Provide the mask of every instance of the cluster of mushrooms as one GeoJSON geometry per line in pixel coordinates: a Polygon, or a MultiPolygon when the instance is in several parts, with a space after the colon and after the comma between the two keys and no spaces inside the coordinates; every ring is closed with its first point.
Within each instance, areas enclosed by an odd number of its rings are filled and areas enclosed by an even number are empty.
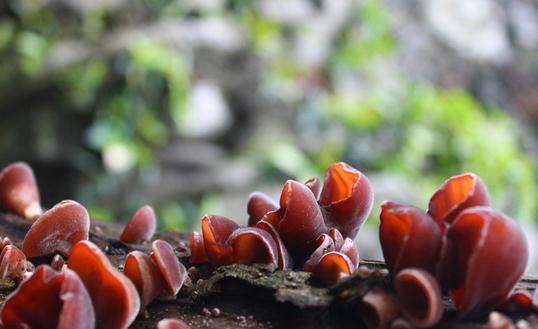
{"type": "Polygon", "coordinates": [[[331,284],[352,273],[359,265],[359,256],[353,240],[372,209],[373,193],[367,177],[357,170],[344,163],[335,163],[328,168],[323,184],[316,178],[309,179],[305,184],[290,179],[284,184],[278,204],[265,194],[257,192],[250,195],[247,207],[248,218],[248,227],[241,227],[232,220],[221,216],[207,215],[202,218],[201,223],[202,233],[194,232],[190,240],[192,264],[207,262],[215,266],[231,264],[247,264],[260,263],[271,264],[280,269],[301,269],[312,273],[314,277],[327,284],[331,284]]]}
{"type": "MultiPolygon", "coordinates": [[[[538,310],[538,298],[523,290],[512,291],[527,265],[528,249],[524,234],[511,218],[491,208],[488,191],[481,179],[472,173],[450,178],[432,195],[427,211],[390,201],[382,203],[379,237],[394,292],[374,288],[364,294],[359,310],[366,325],[375,329],[429,327],[438,323],[443,314],[443,296],[451,297],[460,318],[473,318],[493,310],[538,310]]],[[[0,207],[32,222],[20,250],[7,238],[0,240],[0,280],[9,278],[20,284],[6,300],[1,311],[2,328],[71,328],[82,329],[103,328],[126,329],[150,302],[160,297],[176,297],[189,274],[167,241],[152,240],[150,254],[135,250],[128,254],[121,273],[110,261],[97,245],[89,241],[90,218],[85,208],[75,201],[65,200],[45,212],[41,207],[37,185],[31,168],[23,163],[13,163],[0,172],[0,207]],[[36,267],[29,261],[46,257],[52,261],[36,267]]],[[[205,215],[201,221],[201,232],[193,232],[190,239],[190,263],[195,265],[208,263],[213,267],[232,264],[266,264],[280,270],[294,269],[310,272],[313,281],[329,286],[352,274],[367,276],[371,271],[359,266],[359,254],[353,240],[370,213],[373,202],[373,192],[366,175],[344,163],[335,163],[329,167],[322,182],[315,177],[303,183],[289,180],[284,184],[278,203],[259,191],[250,195],[247,207],[248,227],[241,227],[233,220],[217,215],[205,215]]],[[[122,242],[137,244],[151,241],[156,229],[156,218],[152,208],[145,205],[134,214],[119,238],[122,242]]],[[[489,319],[490,328],[499,328],[511,321],[500,313],[492,312],[489,319]]],[[[189,328],[178,319],[164,319],[157,324],[158,329],[189,328]]]]}
{"type": "MultiPolygon", "coordinates": [[[[2,251],[0,263],[0,279],[11,279],[19,283],[18,287],[5,301],[1,311],[1,328],[9,329],[24,328],[92,329],[96,328],[119,329],[127,328],[146,305],[159,296],[175,296],[183,284],[187,275],[185,267],[179,261],[172,246],[164,240],[154,240],[151,245],[151,255],[136,250],[127,255],[123,273],[118,270],[98,246],[89,241],[90,218],[86,209],[76,201],[64,200],[45,212],[41,208],[38,188],[31,168],[23,163],[15,163],[6,167],[0,174],[0,207],[32,222],[22,243],[22,250],[13,245],[8,237],[0,241],[2,251]],[[27,259],[40,261],[54,255],[51,262],[34,267],[27,259]]],[[[140,243],[150,240],[155,232],[156,218],[151,206],[139,208],[124,229],[119,239],[126,243],[140,243]]],[[[177,319],[164,319],[157,324],[157,329],[187,329],[188,325],[177,319]]]]}

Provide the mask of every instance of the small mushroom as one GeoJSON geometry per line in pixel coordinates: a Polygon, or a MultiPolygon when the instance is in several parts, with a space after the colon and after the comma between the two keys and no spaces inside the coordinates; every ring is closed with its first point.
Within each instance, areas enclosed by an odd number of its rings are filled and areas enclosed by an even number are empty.
{"type": "Polygon", "coordinates": [[[239,225],[226,217],[213,215],[207,215],[202,218],[202,234],[207,256],[210,263],[217,266],[231,264],[232,262],[232,255],[233,251],[231,246],[226,245],[226,241],[233,231],[239,228],[239,225]]]}
{"type": "Polygon", "coordinates": [[[440,321],[443,313],[443,306],[441,289],[435,278],[428,272],[422,269],[410,268],[406,268],[398,273],[395,279],[394,283],[403,313],[410,322],[415,326],[419,328],[425,328],[432,327],[440,321]]]}
{"type": "Polygon", "coordinates": [[[231,246],[233,251],[232,262],[235,264],[246,264],[248,265],[257,263],[272,264],[276,267],[278,266],[279,255],[276,244],[272,236],[266,231],[256,227],[238,228],[231,234],[226,242],[227,245],[231,246]]]}
{"type": "Polygon", "coordinates": [[[388,269],[392,276],[396,276],[399,271],[405,268],[412,267],[421,268],[435,274],[441,246],[441,234],[440,229],[434,220],[427,214],[416,208],[389,201],[384,201],[381,206],[379,237],[385,261],[388,269]]]}
{"type": "Polygon", "coordinates": [[[152,250],[151,257],[157,265],[164,280],[164,284],[169,296],[175,296],[182,286],[187,276],[187,272],[185,267],[178,259],[174,252],[173,247],[165,241],[161,240],[155,240],[152,244],[152,250]]]}
{"type": "Polygon", "coordinates": [[[515,329],[514,323],[513,323],[511,319],[504,315],[498,312],[491,312],[488,318],[487,329],[515,329]]]}
{"type": "Polygon", "coordinates": [[[96,245],[89,241],[79,241],[73,248],[68,260],[68,267],[77,273],[88,291],[92,301],[95,311],[97,329],[120,329],[127,328],[134,320],[140,309],[140,300],[136,289],[132,282],[123,274],[114,268],[108,259],[104,254],[96,245]]]}
{"type": "Polygon", "coordinates": [[[184,322],[178,319],[163,319],[158,322],[156,329],[190,329],[190,327],[184,322]]]}
{"type": "Polygon", "coordinates": [[[448,253],[444,256],[449,260],[443,262],[445,271],[454,270],[453,280],[449,285],[450,294],[459,312],[459,318],[478,316],[504,301],[522,274],[527,264],[528,258],[528,248],[525,236],[520,227],[509,217],[488,207],[473,207],[465,210],[454,220],[447,232],[448,253]]]}
{"type": "Polygon", "coordinates": [[[194,264],[207,263],[208,259],[205,248],[203,237],[199,232],[192,232],[190,239],[190,262],[194,264]]]}
{"type": "Polygon", "coordinates": [[[349,258],[345,255],[339,252],[332,251],[323,255],[318,263],[315,267],[312,272],[313,277],[325,283],[330,285],[335,283],[345,277],[350,275],[355,269],[355,267],[349,258]]]}
{"type": "Polygon", "coordinates": [[[2,321],[5,329],[32,328],[57,329],[95,329],[95,315],[90,297],[84,285],[76,273],[70,270],[62,272],[57,272],[47,265],[40,265],[32,276],[22,282],[17,289],[7,298],[2,309],[2,321]]]}
{"type": "Polygon", "coordinates": [[[7,245],[2,251],[0,257],[0,279],[4,280],[8,278],[22,280],[28,268],[26,257],[22,251],[13,245],[7,245]]]}
{"type": "Polygon", "coordinates": [[[367,218],[373,205],[373,191],[367,178],[364,174],[345,163],[342,162],[330,165],[326,173],[322,190],[319,199],[319,204],[324,210],[325,221],[329,227],[338,229],[344,237],[355,238],[360,228],[367,218]]]}
{"type": "Polygon", "coordinates": [[[502,309],[506,309],[510,311],[514,311],[529,312],[533,311],[536,308],[533,304],[533,296],[526,290],[520,289],[516,289],[510,293],[508,298],[501,306],[502,309]]]}
{"type": "Polygon", "coordinates": [[[4,168],[0,173],[0,207],[5,209],[29,220],[33,220],[42,214],[42,208],[40,202],[39,192],[33,171],[26,163],[20,162],[16,162],[4,168]]]}
{"type": "Polygon", "coordinates": [[[288,251],[285,246],[274,226],[265,220],[260,220],[256,225],[256,227],[266,231],[270,234],[274,241],[276,245],[278,257],[278,267],[280,270],[287,269],[292,267],[292,261],[288,251]]]}
{"type": "Polygon", "coordinates": [[[150,240],[155,233],[156,227],[156,218],[155,213],[152,207],[147,205],[140,208],[135,212],[133,216],[127,224],[124,229],[120,236],[120,241],[127,243],[141,243],[150,240]]]}
{"type": "Polygon", "coordinates": [[[165,283],[157,265],[150,256],[140,251],[133,251],[127,255],[124,267],[124,273],[134,284],[139,294],[141,301],[141,306],[145,307],[158,296],[163,292],[165,283]]]}
{"type": "Polygon", "coordinates": [[[247,205],[247,212],[249,216],[248,222],[248,226],[255,226],[257,222],[261,220],[266,213],[277,210],[279,207],[275,201],[265,194],[260,192],[255,192],[249,195],[249,199],[247,205]]]}
{"type": "Polygon", "coordinates": [[[50,266],[57,271],[59,271],[63,270],[63,269],[66,264],[64,258],[60,255],[58,254],[54,256],[51,262],[50,266]]]}
{"type": "Polygon", "coordinates": [[[400,314],[400,306],[397,297],[393,294],[377,289],[372,289],[365,294],[359,306],[359,312],[362,319],[368,329],[387,329],[391,324],[400,314]]]}
{"type": "Polygon", "coordinates": [[[310,178],[303,184],[306,186],[312,191],[316,200],[319,199],[321,191],[321,187],[322,188],[320,180],[317,178],[310,178]]]}
{"type": "Polygon", "coordinates": [[[458,176],[454,176],[446,180],[443,184],[433,195],[430,200],[428,208],[428,213],[442,228],[445,224],[451,224],[462,211],[468,208],[476,206],[489,206],[490,202],[489,194],[487,188],[482,180],[476,175],[472,173],[467,173],[458,176]]]}
{"type": "Polygon", "coordinates": [[[321,259],[326,253],[331,252],[335,250],[335,244],[332,238],[327,234],[324,233],[318,237],[318,246],[314,252],[311,255],[307,261],[303,264],[303,270],[307,272],[312,272],[319,263],[321,259]]]}
{"type": "Polygon", "coordinates": [[[73,246],[79,241],[88,239],[90,223],[89,215],[87,211],[83,206],[76,202],[71,200],[65,200],[56,205],[51,209],[47,211],[34,222],[24,238],[22,250],[28,258],[43,256],[54,253],[58,253],[65,257],[68,256],[73,246]]]}

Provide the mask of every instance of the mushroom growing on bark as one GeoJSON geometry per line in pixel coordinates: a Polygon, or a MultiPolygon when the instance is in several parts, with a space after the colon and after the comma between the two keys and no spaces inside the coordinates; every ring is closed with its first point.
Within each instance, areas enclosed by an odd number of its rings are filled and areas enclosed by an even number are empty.
{"type": "Polygon", "coordinates": [[[146,205],[146,206],[139,208],[135,213],[131,219],[124,228],[120,236],[120,241],[127,243],[139,243],[149,241],[154,234],[156,229],[156,218],[154,210],[151,206],[146,205]]]}

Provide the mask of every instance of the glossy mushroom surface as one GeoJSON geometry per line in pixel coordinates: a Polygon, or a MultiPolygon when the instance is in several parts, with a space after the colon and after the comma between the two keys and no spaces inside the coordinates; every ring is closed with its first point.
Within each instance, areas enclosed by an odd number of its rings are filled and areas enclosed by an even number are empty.
{"type": "Polygon", "coordinates": [[[276,267],[278,267],[279,253],[276,243],[270,233],[257,227],[247,227],[235,230],[229,237],[226,244],[232,247],[233,252],[232,261],[235,264],[244,264],[248,265],[257,263],[272,264],[276,267]]]}
{"type": "Polygon", "coordinates": [[[226,241],[233,231],[239,228],[239,225],[226,217],[213,215],[207,215],[202,218],[202,235],[205,247],[207,257],[210,263],[217,266],[231,264],[232,262],[232,255],[233,251],[230,246],[226,245],[226,241]]]}
{"type": "Polygon", "coordinates": [[[190,327],[184,322],[178,319],[164,319],[159,321],[156,327],[156,329],[190,329],[190,327]]]}
{"type": "Polygon", "coordinates": [[[132,281],[136,288],[140,297],[141,302],[141,306],[145,307],[158,296],[159,296],[164,289],[164,282],[160,272],[157,266],[150,256],[140,251],[133,251],[127,255],[124,267],[124,274],[132,281]]]}
{"type": "Polygon", "coordinates": [[[400,306],[397,297],[391,293],[376,289],[372,289],[365,294],[359,306],[359,313],[364,323],[368,329],[385,329],[389,328],[391,324],[400,314],[400,306]]]}
{"type": "Polygon", "coordinates": [[[451,225],[447,233],[448,254],[449,261],[444,262],[447,270],[454,269],[453,281],[449,285],[451,296],[459,312],[459,317],[475,317],[504,301],[522,274],[527,264],[528,258],[528,248],[526,238],[520,227],[509,217],[488,207],[473,207],[462,212],[451,225]]]}
{"type": "Polygon", "coordinates": [[[73,248],[68,260],[68,267],[77,273],[81,279],[89,293],[94,307],[96,318],[96,327],[104,329],[120,329],[127,328],[134,320],[140,309],[140,300],[136,288],[128,278],[113,267],[108,259],[96,245],[88,241],[80,241],[73,248]]]}
{"type": "Polygon", "coordinates": [[[204,263],[208,261],[208,257],[207,256],[204,242],[203,237],[199,232],[192,232],[191,234],[189,248],[190,246],[190,262],[193,264],[197,264],[204,263]]]}
{"type": "Polygon", "coordinates": [[[26,163],[20,162],[16,162],[4,168],[0,173],[0,207],[16,214],[29,220],[33,220],[42,214],[39,192],[33,171],[26,163]]]}
{"type": "Polygon", "coordinates": [[[373,191],[367,177],[359,171],[343,162],[331,165],[327,170],[319,199],[319,204],[324,210],[325,220],[329,228],[336,228],[341,232],[344,237],[355,238],[360,228],[367,218],[373,205],[373,191]]]}
{"type": "Polygon", "coordinates": [[[0,280],[4,280],[8,278],[22,280],[27,269],[27,261],[26,257],[22,251],[13,245],[8,245],[4,247],[0,255],[0,280]]]}
{"type": "Polygon", "coordinates": [[[127,243],[141,243],[150,240],[155,233],[156,229],[156,216],[154,211],[151,206],[147,205],[138,209],[130,220],[125,227],[120,236],[120,241],[127,243]]]}
{"type": "Polygon", "coordinates": [[[440,229],[434,220],[426,213],[416,208],[389,201],[384,201],[381,206],[379,237],[383,253],[389,271],[394,277],[401,269],[412,267],[425,269],[434,275],[438,262],[442,239],[440,229]]]}
{"type": "Polygon", "coordinates": [[[394,281],[394,285],[399,299],[403,314],[415,327],[422,328],[432,327],[440,321],[443,313],[443,305],[441,289],[434,276],[425,270],[413,268],[406,268],[398,273],[394,281]]]}
{"type": "Polygon", "coordinates": [[[71,200],[65,200],[56,205],[41,216],[32,224],[24,239],[22,250],[28,258],[43,256],[54,253],[58,253],[65,257],[68,256],[73,246],[79,241],[88,239],[90,223],[89,215],[86,209],[80,204],[71,200]]]}
{"type": "Polygon", "coordinates": [[[186,278],[187,274],[186,268],[178,259],[171,245],[167,242],[163,240],[155,240],[152,244],[152,250],[151,257],[156,264],[164,280],[166,290],[169,296],[175,296],[182,286],[186,278]]]}
{"type": "Polygon", "coordinates": [[[24,327],[50,329],[95,329],[95,315],[90,297],[84,285],[76,273],[72,271],[57,272],[45,264],[37,268],[33,275],[21,283],[17,289],[6,300],[2,309],[2,321],[6,329],[14,329],[24,327]]]}
{"type": "Polygon", "coordinates": [[[260,192],[253,192],[249,197],[247,205],[247,212],[249,216],[248,222],[248,226],[255,226],[257,222],[258,222],[269,212],[277,210],[279,207],[275,201],[265,194],[260,192]]]}

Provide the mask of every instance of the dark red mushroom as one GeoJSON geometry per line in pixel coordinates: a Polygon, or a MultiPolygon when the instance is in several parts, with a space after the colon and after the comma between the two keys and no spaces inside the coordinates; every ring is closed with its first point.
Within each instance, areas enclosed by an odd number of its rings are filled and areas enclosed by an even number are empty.
{"type": "Polygon", "coordinates": [[[317,242],[318,246],[311,255],[307,261],[303,264],[303,270],[307,272],[312,272],[319,263],[322,257],[326,254],[335,250],[335,244],[332,238],[327,234],[323,233],[323,234],[319,236],[317,242]]]}
{"type": "Polygon", "coordinates": [[[5,329],[32,328],[55,329],[95,329],[95,315],[90,297],[84,285],[76,273],[70,270],[57,272],[45,264],[37,268],[33,275],[21,283],[17,289],[7,298],[2,309],[2,321],[5,329]]]}
{"type": "Polygon", "coordinates": [[[327,253],[322,256],[319,262],[315,267],[312,272],[313,277],[317,279],[322,281],[327,284],[333,284],[337,282],[343,278],[350,275],[355,269],[355,266],[347,256],[339,252],[332,251],[327,253]]]}
{"type": "Polygon", "coordinates": [[[489,206],[490,202],[489,194],[487,188],[482,180],[476,175],[472,173],[467,173],[458,176],[454,176],[446,180],[443,184],[433,195],[430,200],[428,208],[428,213],[442,228],[445,224],[451,224],[462,211],[468,208],[476,206],[489,206]]]}
{"type": "Polygon", "coordinates": [[[324,210],[325,221],[330,228],[336,228],[341,232],[344,237],[355,238],[360,228],[367,218],[371,210],[373,203],[373,192],[368,179],[364,174],[352,167],[342,162],[330,165],[326,173],[322,190],[319,199],[319,203],[324,210]]]}
{"type": "Polygon", "coordinates": [[[232,247],[233,252],[232,261],[235,264],[246,264],[248,265],[257,263],[272,264],[276,267],[278,267],[279,253],[277,246],[272,236],[266,231],[256,227],[238,228],[231,234],[226,242],[227,245],[232,247]]]}
{"type": "Polygon", "coordinates": [[[0,257],[0,279],[4,280],[7,278],[22,280],[28,268],[28,263],[26,257],[22,251],[16,247],[12,245],[7,245],[2,251],[0,257]]]}
{"type": "Polygon", "coordinates": [[[58,253],[65,257],[68,256],[74,244],[82,240],[88,240],[90,221],[88,212],[83,206],[74,201],[67,200],[59,203],[51,209],[47,211],[34,222],[24,238],[22,250],[28,258],[37,257],[55,253],[58,253]]]}
{"type": "Polygon", "coordinates": [[[443,305],[441,289],[435,278],[428,272],[424,270],[415,268],[406,268],[398,273],[394,281],[394,285],[398,295],[403,314],[415,327],[422,328],[428,328],[433,326],[439,322],[443,313],[443,305]]]}
{"type": "Polygon", "coordinates": [[[522,274],[527,264],[528,258],[528,248],[525,236],[520,227],[509,217],[488,207],[473,207],[465,210],[455,219],[447,232],[448,253],[444,256],[449,260],[443,262],[444,271],[454,270],[453,280],[449,286],[451,296],[459,312],[459,317],[470,317],[479,315],[504,301],[522,274]]]}
{"type": "Polygon", "coordinates": [[[321,191],[321,187],[322,188],[320,180],[317,178],[310,178],[304,183],[312,192],[313,193],[316,200],[319,199],[321,191]]]}
{"type": "Polygon", "coordinates": [[[255,226],[257,222],[261,220],[266,213],[277,210],[279,208],[276,202],[264,193],[259,192],[255,192],[250,194],[247,206],[247,212],[249,216],[248,223],[249,226],[255,226]]]}
{"type": "Polygon", "coordinates": [[[128,222],[120,236],[120,241],[127,243],[141,243],[150,240],[154,234],[156,229],[156,218],[154,210],[151,206],[146,205],[146,206],[139,208],[135,213],[129,222],[128,222]]]}
{"type": "Polygon", "coordinates": [[[204,263],[208,261],[208,259],[205,248],[203,237],[199,232],[192,232],[190,239],[190,246],[189,244],[191,254],[190,255],[190,263],[195,264],[204,263]]]}
{"type": "Polygon", "coordinates": [[[359,312],[362,319],[368,329],[387,329],[391,324],[400,314],[400,306],[397,297],[393,294],[377,289],[372,289],[365,294],[359,306],[359,312]]]}
{"type": "Polygon", "coordinates": [[[5,167],[0,173],[0,207],[32,221],[43,213],[40,202],[39,192],[32,169],[26,163],[18,162],[5,167]]]}
{"type": "Polygon", "coordinates": [[[133,251],[127,255],[124,267],[124,273],[134,284],[139,294],[141,301],[141,306],[144,307],[146,306],[163,292],[165,283],[157,265],[150,256],[140,251],[133,251]]]}
{"type": "Polygon", "coordinates": [[[289,253],[275,228],[268,222],[264,220],[260,220],[262,221],[257,222],[256,227],[266,231],[270,234],[274,241],[276,245],[278,257],[278,268],[281,270],[290,268],[293,266],[291,257],[289,253]]]}
{"type": "Polygon", "coordinates": [[[536,309],[533,303],[533,296],[526,290],[521,289],[517,289],[512,291],[509,296],[507,300],[502,304],[500,306],[501,309],[505,309],[511,311],[530,312],[536,309]]]}
{"type": "Polygon", "coordinates": [[[420,210],[409,206],[399,204],[394,202],[387,201],[382,203],[381,208],[379,236],[383,253],[389,272],[394,276],[402,269],[410,267],[422,268],[435,275],[441,245],[441,234],[440,229],[433,219],[428,215],[420,210]]]}
{"type": "Polygon", "coordinates": [[[164,319],[160,321],[159,321],[157,325],[156,329],[190,329],[190,327],[184,322],[178,319],[164,319]]]}
{"type": "Polygon", "coordinates": [[[80,241],[73,248],[68,260],[68,267],[77,273],[81,279],[89,293],[95,310],[96,320],[96,328],[109,329],[120,329],[127,328],[134,320],[140,309],[140,300],[136,289],[132,282],[123,274],[114,268],[108,259],[96,245],[89,241],[80,241]]]}
{"type": "Polygon", "coordinates": [[[202,218],[202,234],[207,256],[210,263],[217,266],[231,264],[232,262],[232,255],[233,251],[231,246],[226,245],[226,241],[233,231],[239,228],[239,225],[227,218],[222,216],[207,215],[202,218]]]}
{"type": "Polygon", "coordinates": [[[182,286],[186,278],[187,274],[186,268],[184,266],[179,260],[175,254],[172,246],[164,240],[155,240],[152,244],[152,250],[151,257],[157,265],[164,280],[164,285],[169,296],[175,296],[182,286]]]}

